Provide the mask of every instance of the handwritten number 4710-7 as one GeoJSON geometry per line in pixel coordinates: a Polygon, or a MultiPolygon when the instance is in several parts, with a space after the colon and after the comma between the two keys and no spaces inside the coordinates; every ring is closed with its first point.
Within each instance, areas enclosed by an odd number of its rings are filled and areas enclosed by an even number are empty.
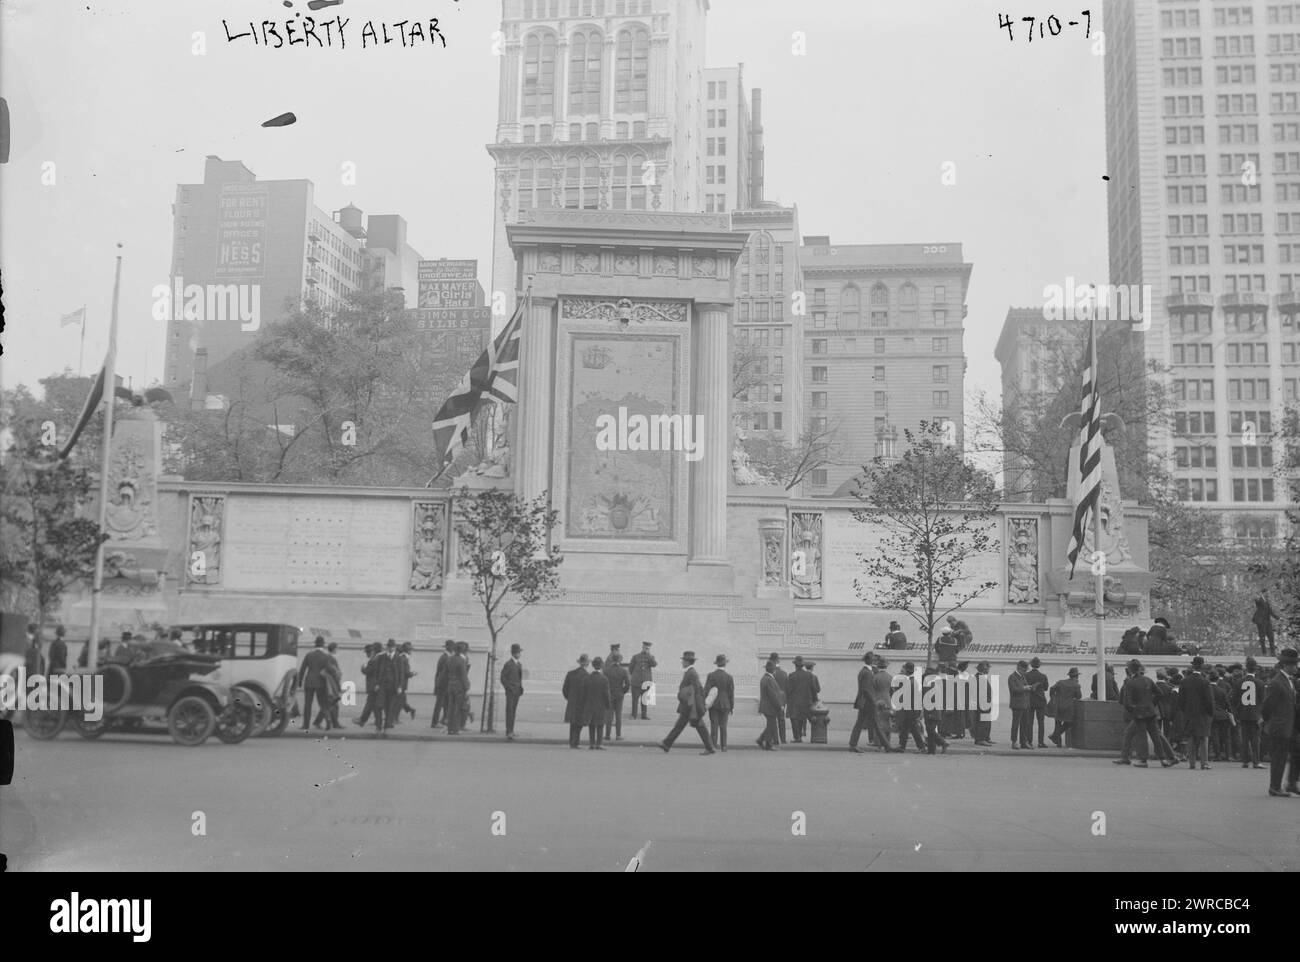
{"type": "MultiPolygon", "coordinates": [[[[1048,32],[1054,37],[1061,33],[1062,25],[1059,18],[1053,15],[1041,21],[1037,18],[1032,16],[1021,17],[1021,21],[1029,23],[1028,37],[1031,43],[1035,24],[1037,24],[1040,37],[1045,37],[1048,32]]],[[[1010,42],[1014,42],[1013,19],[1004,14],[999,14],[999,28],[1007,29],[1010,42]]],[[[1085,10],[1080,12],[1085,18],[1085,38],[1090,37],[1091,21],[1090,10],[1085,10]]],[[[1066,24],[1073,27],[1080,24],[1076,21],[1070,21],[1066,24]]]]}

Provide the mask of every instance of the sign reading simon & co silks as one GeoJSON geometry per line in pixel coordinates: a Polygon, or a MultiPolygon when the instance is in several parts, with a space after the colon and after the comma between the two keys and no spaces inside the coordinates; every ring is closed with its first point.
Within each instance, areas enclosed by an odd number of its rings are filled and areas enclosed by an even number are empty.
{"type": "Polygon", "coordinates": [[[419,308],[407,311],[416,330],[433,332],[454,331],[491,330],[491,308],[485,307],[444,309],[419,308]]]}

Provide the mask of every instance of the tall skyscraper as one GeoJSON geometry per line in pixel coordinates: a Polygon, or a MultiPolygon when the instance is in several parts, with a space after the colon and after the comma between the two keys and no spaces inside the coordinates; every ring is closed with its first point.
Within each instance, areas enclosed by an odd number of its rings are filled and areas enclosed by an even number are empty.
{"type": "Polygon", "coordinates": [[[704,125],[699,142],[703,146],[704,186],[704,212],[725,212],[749,207],[753,202],[750,173],[752,142],[750,107],[743,83],[743,65],[725,68],[709,68],[705,69],[704,125]]]}
{"type": "Polygon", "coordinates": [[[307,180],[259,180],[243,163],[210,156],[206,158],[203,183],[178,185],[173,209],[174,237],[171,273],[173,288],[183,293],[197,285],[203,309],[187,314],[190,297],[169,298],[163,382],[175,393],[190,393],[196,349],[204,348],[208,376],[232,354],[255,341],[261,327],[291,313],[309,299],[328,309],[337,307],[349,292],[378,285],[404,288],[408,307],[416,307],[418,253],[406,241],[406,222],[398,215],[373,215],[368,218],[352,204],[333,214],[315,205],[313,183],[307,180]],[[247,323],[227,306],[257,303],[258,325],[247,323]],[[233,300],[211,294],[226,289],[236,294],[233,300]],[[209,305],[221,307],[220,316],[210,316],[209,305]]]}
{"type": "Polygon", "coordinates": [[[960,244],[848,245],[832,247],[829,236],[808,236],[800,253],[806,309],[804,318],[806,410],[816,426],[833,428],[840,456],[836,464],[812,472],[810,495],[832,495],[875,456],[893,457],[902,452],[904,428],[916,428],[922,420],[943,424],[957,446],[963,444],[964,378],[963,323],[972,264],[964,263],[960,244]]]}
{"type": "Polygon", "coordinates": [[[1300,45],[1300,5],[1256,2],[1216,3],[1107,1],[1104,9],[1111,283],[1149,285],[1152,295],[1143,335],[1147,357],[1164,368],[1175,409],[1172,427],[1154,430],[1148,442],[1172,462],[1179,498],[1226,512],[1230,535],[1246,541],[1274,534],[1283,522],[1285,488],[1274,479],[1272,437],[1284,406],[1296,402],[1300,383],[1300,45]]]}
{"type": "Polygon", "coordinates": [[[519,280],[505,229],[525,209],[704,211],[704,176],[702,152],[706,0],[503,0],[499,112],[495,142],[487,147],[497,167],[492,287],[505,295],[509,314],[519,280]]]}

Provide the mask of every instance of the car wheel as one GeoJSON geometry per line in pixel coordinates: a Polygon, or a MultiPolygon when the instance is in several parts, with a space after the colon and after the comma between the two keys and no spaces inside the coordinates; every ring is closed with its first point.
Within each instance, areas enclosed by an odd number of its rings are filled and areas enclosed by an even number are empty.
{"type": "Polygon", "coordinates": [[[173,740],[179,744],[192,747],[203,743],[211,735],[217,724],[216,714],[211,705],[206,699],[196,695],[188,695],[180,698],[171,706],[167,718],[168,728],[173,740]]]}
{"type": "Polygon", "coordinates": [[[275,737],[280,735],[285,731],[289,724],[296,706],[293,694],[294,685],[292,677],[288,677],[280,687],[279,694],[271,706],[271,720],[260,733],[266,737],[275,737]]]}
{"type": "Polygon", "coordinates": [[[29,710],[25,712],[24,726],[27,732],[31,737],[41,740],[49,740],[55,738],[65,727],[67,720],[67,712],[63,710],[29,710]]]}
{"type": "MultiPolygon", "coordinates": [[[[12,693],[10,697],[16,699],[18,688],[18,677],[17,670],[15,669],[4,676],[0,676],[0,678],[7,678],[7,691],[12,693]]],[[[0,720],[10,719],[15,714],[15,710],[5,708],[5,701],[0,699],[0,720]]],[[[6,690],[4,686],[0,685],[0,690],[6,690]]]]}
{"type": "Polygon", "coordinates": [[[263,734],[274,720],[274,701],[261,687],[250,685],[241,685],[232,690],[246,690],[251,696],[253,709],[256,721],[251,737],[257,737],[263,734]]]}
{"type": "Polygon", "coordinates": [[[236,744],[250,737],[258,728],[261,715],[259,708],[262,702],[252,690],[237,686],[231,690],[231,700],[218,717],[215,733],[222,742],[228,744],[236,744]]]}
{"type": "Polygon", "coordinates": [[[104,699],[105,703],[103,707],[105,714],[110,714],[120,709],[129,702],[133,689],[132,680],[128,669],[122,665],[110,663],[101,667],[101,671],[104,677],[104,699]]]}
{"type": "Polygon", "coordinates": [[[86,739],[96,739],[105,733],[109,727],[109,720],[106,714],[97,721],[91,721],[86,718],[84,712],[76,712],[71,714],[69,721],[77,734],[86,739]]]}

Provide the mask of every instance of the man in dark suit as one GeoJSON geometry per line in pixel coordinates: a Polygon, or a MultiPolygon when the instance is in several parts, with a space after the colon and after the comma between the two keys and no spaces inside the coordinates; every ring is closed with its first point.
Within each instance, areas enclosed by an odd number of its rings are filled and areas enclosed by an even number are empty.
{"type": "Polygon", "coordinates": [[[793,739],[796,743],[802,742],[808,719],[820,688],[819,680],[805,668],[802,656],[796,656],[794,660],[795,671],[788,677],[786,690],[787,708],[791,723],[791,731],[793,739]]]}
{"type": "Polygon", "coordinates": [[[1076,703],[1083,698],[1081,688],[1078,682],[1079,669],[1071,667],[1065,679],[1060,680],[1051,687],[1051,695],[1054,699],[1055,709],[1055,722],[1053,731],[1048,737],[1058,748],[1063,747],[1062,737],[1073,725],[1076,703]]]}
{"type": "MultiPolygon", "coordinates": [[[[983,704],[992,705],[999,694],[993,690],[990,674],[991,667],[989,662],[983,660],[977,664],[975,681],[976,689],[983,704]]],[[[994,743],[991,738],[992,720],[987,718],[987,712],[977,712],[977,719],[974,744],[983,747],[991,747],[994,743]]]]}
{"type": "MultiPolygon", "coordinates": [[[[1106,700],[1111,701],[1118,701],[1120,692],[1119,687],[1114,675],[1114,670],[1113,666],[1108,664],[1105,670],[1106,681],[1105,682],[1106,700]]],[[[1095,671],[1092,676],[1091,687],[1091,699],[1097,700],[1097,679],[1095,671]]]]}
{"type": "Polygon", "coordinates": [[[709,673],[705,681],[706,701],[711,690],[717,690],[712,705],[708,707],[711,741],[722,751],[727,751],[727,724],[734,707],[735,698],[733,677],[725,670],[727,659],[725,655],[720,654],[715,657],[715,670],[709,673]]]}
{"type": "Polygon", "coordinates": [[[660,746],[665,753],[669,752],[675,740],[689,724],[697,731],[705,748],[704,755],[715,753],[708,730],[703,723],[706,713],[704,690],[694,665],[696,658],[694,652],[687,651],[682,654],[682,664],[684,672],[678,691],[678,716],[675,724],[660,746]]]}
{"type": "Polygon", "coordinates": [[[566,701],[564,721],[569,724],[569,744],[571,749],[579,748],[584,716],[584,706],[586,691],[585,681],[589,659],[585,653],[578,658],[578,666],[566,674],[562,687],[562,694],[566,701]]]}
{"type": "Polygon", "coordinates": [[[362,673],[365,680],[366,699],[361,715],[353,719],[353,723],[364,728],[370,716],[374,713],[377,731],[383,731],[383,707],[378,698],[377,671],[377,658],[380,647],[376,644],[368,644],[363,648],[364,659],[362,673]]]}
{"type": "Polygon", "coordinates": [[[876,744],[884,746],[884,750],[888,750],[887,740],[882,741],[876,731],[876,707],[872,687],[874,672],[872,667],[873,655],[868,653],[863,656],[864,664],[857,675],[857,695],[853,706],[858,713],[849,741],[849,750],[856,753],[862,753],[858,746],[862,731],[865,729],[876,744]]]}
{"type": "Polygon", "coordinates": [[[524,691],[522,683],[522,666],[520,660],[522,649],[519,644],[511,644],[510,657],[504,664],[500,674],[500,681],[505,692],[506,703],[505,714],[506,736],[508,740],[514,740],[514,730],[518,702],[524,691]]]}
{"type": "Polygon", "coordinates": [[[1300,658],[1295,649],[1285,648],[1279,652],[1276,671],[1268,686],[1261,709],[1261,716],[1265,724],[1264,732],[1271,739],[1269,796],[1300,795],[1300,751],[1296,750],[1295,733],[1297,699],[1294,679],[1300,658]],[[1281,782],[1289,761],[1285,790],[1281,782]]]}
{"type": "Polygon", "coordinates": [[[1129,715],[1130,721],[1124,733],[1120,758],[1114,762],[1121,765],[1131,765],[1132,747],[1136,739],[1138,747],[1138,761],[1135,767],[1148,767],[1148,755],[1147,742],[1149,738],[1162,767],[1170,767],[1175,764],[1174,751],[1159,728],[1157,701],[1159,694],[1157,687],[1143,672],[1143,667],[1137,658],[1128,663],[1128,676],[1121,692],[1120,701],[1129,715]]]}
{"type": "Polygon", "coordinates": [[[1257,664],[1253,658],[1247,657],[1245,671],[1233,692],[1234,708],[1240,729],[1242,767],[1264,768],[1261,762],[1261,740],[1260,736],[1261,704],[1264,698],[1264,689],[1257,675],[1257,664]]]}
{"type": "Polygon", "coordinates": [[[583,697],[583,719],[588,729],[590,750],[604,750],[601,742],[607,715],[610,705],[609,681],[603,672],[604,660],[598,656],[591,661],[592,671],[582,679],[585,691],[583,697]]]}
{"type": "Polygon", "coordinates": [[[372,671],[376,692],[376,721],[382,733],[394,727],[395,720],[399,679],[399,667],[396,656],[396,643],[394,639],[389,639],[387,646],[378,650],[373,661],[372,671]]]}
{"type": "Polygon", "coordinates": [[[617,651],[612,651],[606,662],[604,670],[610,686],[610,707],[606,714],[604,737],[607,742],[613,734],[615,740],[622,740],[621,729],[621,714],[624,698],[631,687],[630,672],[622,663],[621,654],[617,651]]]}
{"type": "Polygon", "coordinates": [[[778,739],[777,721],[780,714],[784,695],[774,675],[775,663],[769,660],[765,665],[764,674],[760,680],[759,691],[759,712],[765,719],[765,729],[756,741],[760,748],[771,751],[776,750],[778,739]]]}
{"type": "Polygon", "coordinates": [[[887,648],[897,650],[906,649],[908,645],[907,639],[905,634],[901,629],[900,624],[896,621],[890,621],[889,630],[885,637],[885,643],[887,648]]]}
{"type": "Polygon", "coordinates": [[[920,679],[915,676],[915,664],[909,661],[902,665],[902,674],[893,679],[895,691],[892,696],[898,721],[899,737],[899,752],[905,752],[909,736],[915,741],[918,751],[922,753],[927,753],[927,745],[922,725],[923,709],[922,689],[919,683],[920,679]]]}
{"type": "Polygon", "coordinates": [[[1026,661],[1020,660],[1008,679],[1009,699],[1009,706],[1012,712],[1011,733],[1011,749],[1032,749],[1030,723],[1030,703],[1027,673],[1029,666],[1026,661]]]}
{"type": "Polygon", "coordinates": [[[406,699],[410,681],[417,673],[412,670],[413,642],[406,641],[399,646],[397,654],[400,666],[399,670],[398,713],[399,718],[402,711],[406,711],[413,720],[415,716],[415,711],[406,699]]]}
{"type": "Polygon", "coordinates": [[[455,641],[447,639],[444,646],[445,650],[436,664],[434,685],[435,701],[431,723],[432,728],[438,728],[441,723],[446,725],[446,717],[447,689],[446,684],[448,663],[455,653],[455,641]]]}
{"type": "Polygon", "coordinates": [[[653,682],[653,668],[657,667],[657,662],[649,650],[653,645],[649,642],[643,642],[641,652],[633,655],[629,664],[629,669],[631,689],[631,709],[630,718],[635,719],[637,715],[638,706],[640,702],[641,719],[648,719],[645,703],[641,700],[647,682],[653,682]]]}
{"type": "Polygon", "coordinates": [[[1033,722],[1037,724],[1037,747],[1042,748],[1048,747],[1045,742],[1045,714],[1049,684],[1047,676],[1040,670],[1041,660],[1037,657],[1030,659],[1030,670],[1025,676],[1029,686],[1030,733],[1032,736],[1033,722]]]}
{"type": "Polygon", "coordinates": [[[317,697],[317,693],[325,689],[327,685],[324,675],[332,659],[325,649],[326,643],[323,636],[316,636],[314,643],[314,647],[304,658],[297,677],[298,686],[304,691],[303,732],[310,729],[313,700],[317,697]]]}
{"type": "Polygon", "coordinates": [[[769,655],[769,660],[774,666],[772,674],[781,690],[782,695],[781,702],[781,709],[778,715],[779,744],[787,744],[787,728],[786,723],[788,692],[788,675],[780,666],[780,659],[778,653],[774,652],[769,655]]]}
{"type": "Polygon", "coordinates": [[[1208,770],[1208,737],[1212,727],[1214,711],[1214,700],[1210,684],[1202,673],[1204,669],[1204,658],[1197,656],[1192,659],[1190,670],[1184,676],[1179,689],[1179,708],[1184,720],[1185,731],[1190,743],[1188,751],[1189,767],[1195,770],[1199,758],[1201,770],[1208,770]]]}
{"type": "Polygon", "coordinates": [[[877,744],[886,752],[893,751],[890,747],[891,721],[893,715],[891,702],[893,685],[893,678],[888,671],[888,661],[880,656],[875,656],[871,684],[871,695],[875,708],[875,719],[874,732],[877,744]]]}
{"type": "Polygon", "coordinates": [[[446,672],[446,715],[448,734],[461,734],[464,721],[468,712],[468,695],[470,687],[468,656],[468,643],[460,642],[455,645],[447,663],[446,672]]]}
{"type": "Polygon", "coordinates": [[[1265,592],[1261,592],[1254,600],[1255,609],[1252,617],[1252,621],[1256,627],[1260,646],[1262,653],[1274,654],[1276,651],[1274,631],[1272,621],[1279,616],[1273,608],[1265,592]]]}
{"type": "Polygon", "coordinates": [[[67,645],[65,639],[66,629],[62,624],[55,628],[55,638],[50,647],[47,658],[47,673],[51,675],[65,673],[67,665],[67,645]]]}

